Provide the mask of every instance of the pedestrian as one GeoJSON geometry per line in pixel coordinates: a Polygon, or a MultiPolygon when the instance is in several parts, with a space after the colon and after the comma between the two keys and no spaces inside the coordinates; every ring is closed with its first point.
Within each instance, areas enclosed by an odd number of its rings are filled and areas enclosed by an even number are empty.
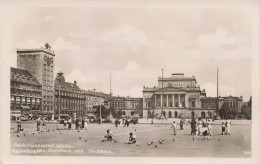
{"type": "Polygon", "coordinates": [[[107,132],[105,136],[103,137],[107,139],[107,141],[112,141],[113,135],[112,131],[109,130],[111,129],[107,129],[107,132]]]}
{"type": "Polygon", "coordinates": [[[193,118],[191,122],[191,135],[196,135],[197,128],[197,124],[194,118],[193,118]]]}
{"type": "Polygon", "coordinates": [[[127,117],[125,120],[124,128],[125,126],[129,127],[129,121],[127,117]]]}
{"type": "Polygon", "coordinates": [[[81,127],[83,129],[85,129],[85,118],[86,117],[82,118],[82,122],[81,127]]]}
{"type": "Polygon", "coordinates": [[[180,120],[180,130],[183,130],[183,125],[184,121],[182,117],[180,120]]]}
{"type": "Polygon", "coordinates": [[[86,117],[84,120],[84,129],[87,130],[88,123],[88,119],[86,117]]]}
{"type": "Polygon", "coordinates": [[[46,126],[45,122],[45,118],[42,118],[42,126],[46,126]]]}
{"type": "Polygon", "coordinates": [[[224,122],[222,122],[222,127],[221,125],[222,129],[222,135],[226,134],[226,126],[224,122]]]}
{"type": "Polygon", "coordinates": [[[231,123],[231,119],[226,119],[226,133],[229,135],[231,135],[230,130],[231,123]]]}
{"type": "Polygon", "coordinates": [[[118,127],[119,121],[117,117],[115,120],[115,126],[118,127]]]}
{"type": "Polygon", "coordinates": [[[174,120],[171,128],[173,128],[174,136],[176,135],[177,124],[175,122],[174,120]]]}
{"type": "Polygon", "coordinates": [[[198,135],[200,135],[202,133],[203,123],[202,119],[200,117],[198,120],[198,135]]]}
{"type": "Polygon", "coordinates": [[[67,119],[63,119],[64,130],[65,129],[66,130],[67,123],[67,119]]]}
{"type": "Polygon", "coordinates": [[[137,142],[137,136],[131,132],[129,134],[129,141],[127,142],[124,143],[126,144],[133,144],[137,142]]]}
{"type": "Polygon", "coordinates": [[[212,136],[212,122],[210,118],[209,118],[207,122],[208,132],[209,130],[209,135],[212,136]]]}
{"type": "Polygon", "coordinates": [[[77,117],[75,121],[75,129],[78,130],[79,124],[79,118],[77,117]]]}
{"type": "Polygon", "coordinates": [[[37,131],[40,131],[41,119],[39,116],[36,121],[37,127],[37,131]]]}
{"type": "Polygon", "coordinates": [[[102,121],[100,117],[99,120],[99,125],[100,125],[102,121]]]}
{"type": "Polygon", "coordinates": [[[78,128],[81,129],[82,122],[82,118],[80,117],[79,116],[78,123],[78,128]]]}
{"type": "Polygon", "coordinates": [[[72,119],[70,117],[68,120],[68,128],[70,131],[72,123],[72,119]]]}
{"type": "Polygon", "coordinates": [[[207,140],[205,139],[210,140],[210,134],[208,128],[206,124],[204,124],[201,130],[203,137],[204,135],[204,140],[207,140]]]}
{"type": "Polygon", "coordinates": [[[20,118],[18,116],[17,121],[17,131],[18,133],[22,130],[21,126],[22,128],[22,122],[20,118]]]}

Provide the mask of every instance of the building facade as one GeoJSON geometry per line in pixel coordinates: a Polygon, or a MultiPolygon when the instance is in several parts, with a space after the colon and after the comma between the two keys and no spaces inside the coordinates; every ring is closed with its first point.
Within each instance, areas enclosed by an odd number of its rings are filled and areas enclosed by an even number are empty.
{"type": "Polygon", "coordinates": [[[86,102],[86,112],[89,113],[94,113],[95,109],[94,108],[95,106],[104,105],[105,105],[104,98],[101,93],[93,91],[86,91],[84,92],[86,99],[85,98],[86,102]]]}
{"type": "Polygon", "coordinates": [[[183,73],[176,73],[169,77],[164,78],[160,77],[158,79],[158,87],[145,87],[144,85],[143,92],[143,117],[147,117],[150,118],[163,115],[164,117],[173,118],[185,117],[186,118],[199,117],[203,116],[203,114],[208,112],[201,109],[201,103],[200,99],[207,96],[205,90],[201,90],[197,83],[195,76],[189,77],[185,77],[183,73]]]}
{"type": "Polygon", "coordinates": [[[42,86],[42,97],[41,101],[42,106],[41,110],[47,113],[54,113],[54,65],[55,67],[54,61],[55,55],[54,53],[46,43],[45,48],[35,49],[18,49],[17,52],[17,66],[19,69],[23,69],[28,71],[29,72],[34,76],[35,76],[38,81],[42,86]]]}
{"type": "Polygon", "coordinates": [[[22,115],[39,113],[42,105],[42,86],[38,81],[31,73],[26,70],[15,68],[11,68],[10,76],[10,80],[11,98],[10,96],[11,102],[11,106],[10,104],[11,110],[11,114],[16,113],[22,114],[24,114],[22,115]]]}
{"type": "Polygon", "coordinates": [[[121,110],[124,115],[127,116],[133,116],[135,114],[139,114],[140,117],[142,117],[142,98],[138,98],[122,97],[113,97],[110,101],[111,108],[115,109],[116,111],[121,110]]]}
{"type": "Polygon", "coordinates": [[[57,77],[55,79],[55,115],[58,116],[60,112],[61,117],[63,115],[71,116],[76,115],[76,117],[84,117],[86,114],[86,100],[85,96],[84,91],[79,88],[76,81],[73,82],[75,83],[70,83],[65,81],[64,75],[62,72],[58,72],[60,73],[57,73],[57,77]]]}
{"type": "Polygon", "coordinates": [[[223,108],[226,110],[228,109],[235,110],[239,113],[240,113],[243,105],[243,100],[242,96],[240,97],[229,96],[223,97],[219,96],[218,100],[217,101],[217,97],[209,97],[201,98],[201,106],[202,110],[207,111],[208,111],[207,115],[210,117],[216,116],[217,107],[217,103],[218,101],[219,111],[222,107],[223,108]]]}
{"type": "Polygon", "coordinates": [[[219,108],[224,107],[224,106],[228,108],[234,110],[232,109],[239,111],[237,112],[241,112],[241,110],[243,102],[243,97],[241,96],[239,97],[231,96],[232,95],[224,97],[219,97],[219,108]]]}

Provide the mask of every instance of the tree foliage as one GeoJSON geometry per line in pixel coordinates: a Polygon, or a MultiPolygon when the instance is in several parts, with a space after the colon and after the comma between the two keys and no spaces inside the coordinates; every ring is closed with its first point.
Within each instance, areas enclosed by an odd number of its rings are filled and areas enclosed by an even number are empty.
{"type": "MultiPolygon", "coordinates": [[[[110,112],[108,109],[106,109],[104,105],[101,105],[101,114],[102,118],[104,118],[108,116],[110,112]]],[[[100,117],[100,105],[92,107],[95,109],[94,114],[97,116],[95,117],[100,117]]]]}

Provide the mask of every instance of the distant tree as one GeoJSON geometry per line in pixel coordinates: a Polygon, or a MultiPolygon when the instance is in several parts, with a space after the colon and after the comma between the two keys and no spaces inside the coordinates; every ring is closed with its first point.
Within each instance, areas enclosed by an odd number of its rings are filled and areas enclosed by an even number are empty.
{"type": "Polygon", "coordinates": [[[113,108],[111,108],[111,112],[113,117],[116,118],[118,118],[122,116],[122,110],[116,110],[113,108]]]}
{"type": "MultiPolygon", "coordinates": [[[[106,109],[104,105],[101,105],[101,114],[102,118],[104,118],[110,114],[108,113],[110,113],[108,109],[106,109]]],[[[93,107],[95,111],[94,110],[94,115],[95,113],[96,117],[100,117],[100,105],[96,106],[93,107]]]]}
{"type": "Polygon", "coordinates": [[[228,117],[228,113],[229,109],[227,104],[225,103],[224,102],[219,110],[219,114],[222,119],[224,119],[228,117]]]}

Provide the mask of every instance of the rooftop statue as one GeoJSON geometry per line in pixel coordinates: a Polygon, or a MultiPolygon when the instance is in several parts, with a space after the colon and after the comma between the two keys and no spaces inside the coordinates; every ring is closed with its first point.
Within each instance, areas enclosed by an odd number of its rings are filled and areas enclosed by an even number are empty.
{"type": "Polygon", "coordinates": [[[50,49],[51,47],[48,43],[48,41],[45,45],[46,50],[47,49],[50,49]]]}

